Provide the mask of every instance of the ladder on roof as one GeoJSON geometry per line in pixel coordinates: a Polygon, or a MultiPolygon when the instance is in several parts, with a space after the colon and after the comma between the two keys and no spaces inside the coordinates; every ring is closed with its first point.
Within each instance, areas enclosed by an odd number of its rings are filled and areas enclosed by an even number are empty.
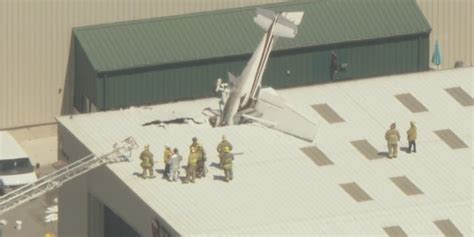
{"type": "Polygon", "coordinates": [[[60,187],[64,183],[105,163],[113,163],[125,161],[128,161],[131,155],[132,150],[139,148],[133,137],[128,137],[119,143],[115,143],[111,152],[98,157],[92,154],[84,157],[52,173],[45,176],[30,184],[25,185],[6,194],[0,197],[0,216],[12,209],[22,204],[38,197],[50,191],[60,187]]]}

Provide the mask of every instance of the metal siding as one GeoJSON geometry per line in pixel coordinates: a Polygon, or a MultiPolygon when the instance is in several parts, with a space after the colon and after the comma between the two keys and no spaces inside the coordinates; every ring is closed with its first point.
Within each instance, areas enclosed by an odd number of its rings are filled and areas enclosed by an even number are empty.
{"type": "MultiPolygon", "coordinates": [[[[302,50],[293,50],[282,53],[278,52],[271,55],[263,80],[263,85],[281,88],[330,82],[330,51],[335,49],[340,63],[348,63],[347,71],[338,73],[337,80],[341,80],[419,71],[419,37],[415,36],[407,38],[382,40],[371,42],[364,42],[355,44],[335,45],[333,49],[328,47],[302,50]],[[289,69],[291,74],[286,74],[289,69]]],[[[227,79],[226,73],[229,71],[238,76],[246,62],[247,57],[237,60],[227,62],[215,61],[200,65],[194,64],[175,65],[171,67],[158,68],[145,70],[141,69],[125,71],[109,76],[105,93],[108,109],[114,109],[136,105],[162,103],[185,99],[208,97],[213,95],[212,91],[217,77],[227,79]]]]}
{"type": "MultiPolygon", "coordinates": [[[[332,84],[277,91],[297,111],[301,111],[312,121],[320,120],[317,139],[319,148],[334,162],[334,166],[317,168],[299,149],[311,145],[294,137],[265,128],[248,124],[211,129],[206,126],[190,125],[169,126],[165,129],[155,126],[144,127],[140,125],[157,119],[165,120],[179,116],[193,117],[197,119],[206,118],[200,113],[205,106],[217,106],[214,100],[198,100],[151,107],[74,116],[72,120],[66,116],[58,119],[61,123],[80,139],[93,153],[100,154],[108,152],[113,144],[127,136],[133,136],[139,144],[151,144],[153,154],[160,154],[165,143],[171,144],[182,151],[187,150],[189,139],[197,134],[206,147],[215,147],[224,133],[229,138],[236,149],[244,154],[235,162],[236,180],[229,184],[214,180],[212,175],[222,175],[222,170],[209,168],[209,178],[200,179],[197,184],[189,186],[167,182],[161,179],[141,180],[132,174],[139,169],[139,152],[133,152],[131,161],[107,166],[119,180],[102,179],[94,185],[97,193],[110,193],[101,200],[119,201],[113,195],[117,193],[128,195],[128,190],[116,187],[129,187],[139,198],[131,200],[126,199],[115,206],[124,213],[130,212],[129,224],[140,230],[151,229],[149,220],[135,204],[143,203],[145,213],[153,209],[182,235],[259,235],[297,235],[383,236],[385,226],[399,225],[411,236],[437,236],[442,234],[432,221],[449,218],[465,236],[472,236],[472,195],[469,191],[472,187],[472,147],[462,150],[452,150],[431,131],[449,128],[472,145],[472,109],[461,107],[443,88],[461,87],[472,95],[472,75],[474,68],[461,69],[390,76],[375,79],[332,84]],[[409,92],[425,103],[431,112],[415,117],[422,128],[423,136],[419,136],[424,152],[408,154],[400,153],[399,161],[384,159],[369,161],[349,142],[365,138],[378,151],[385,151],[386,143],[381,137],[395,114],[402,127],[415,116],[390,95],[409,92]],[[377,201],[363,204],[356,204],[337,184],[356,182],[377,201]],[[343,117],[350,118],[343,124],[335,125],[324,122],[311,105],[327,102],[343,117]],[[415,198],[405,196],[388,178],[401,175],[409,177],[426,195],[415,198]],[[222,208],[233,211],[222,212],[222,208]]],[[[209,163],[216,160],[217,154],[214,149],[208,149],[209,163]]]]}
{"type": "Polygon", "coordinates": [[[83,112],[89,112],[84,110],[84,98],[86,97],[97,105],[97,92],[96,80],[97,74],[92,67],[85,54],[80,44],[78,42],[75,46],[74,52],[76,60],[75,61],[75,74],[74,97],[74,106],[78,111],[83,112]]]}
{"type": "MultiPolygon", "coordinates": [[[[0,75],[0,129],[45,123],[54,122],[54,116],[71,113],[72,104],[72,87],[73,79],[68,70],[72,27],[154,17],[230,7],[238,7],[255,4],[277,2],[270,0],[255,0],[251,1],[243,0],[224,1],[216,0],[162,0],[158,1],[148,0],[133,1],[129,0],[111,0],[97,1],[89,0],[67,1],[43,0],[34,1],[20,0],[0,0],[0,35],[8,37],[0,37],[0,64],[2,68],[0,75]],[[23,46],[20,42],[17,35],[21,30],[25,34],[23,46]],[[56,43],[51,39],[56,36],[56,43]],[[63,92],[58,94],[59,88],[63,92]],[[25,101],[19,103],[20,98],[25,101]],[[27,10],[21,11],[25,6],[27,10]]],[[[429,22],[433,30],[430,36],[429,59],[433,50],[434,40],[439,39],[441,44],[444,61],[440,68],[451,68],[456,60],[463,60],[466,66],[472,66],[474,51],[473,43],[474,39],[473,21],[474,3],[470,0],[416,0],[419,6],[429,22]],[[447,44],[443,38],[455,39],[455,43],[447,44]],[[444,3],[452,4],[456,7],[446,7],[444,3]],[[448,30],[456,26],[456,30],[448,30]]]]}
{"type": "Polygon", "coordinates": [[[107,109],[115,109],[137,105],[160,103],[186,99],[199,98],[212,96],[216,79],[220,77],[227,79],[227,71],[237,74],[242,70],[246,60],[234,60],[201,65],[181,66],[170,67],[152,70],[141,70],[116,74],[109,74],[105,94],[107,109]]]}
{"type": "Polygon", "coordinates": [[[275,2],[279,0],[231,0],[227,1],[213,0],[159,0],[105,0],[101,1],[89,0],[66,1],[48,0],[0,0],[0,56],[0,129],[55,122],[54,117],[60,114],[68,114],[72,112],[73,76],[73,63],[70,57],[71,49],[71,31],[72,27],[131,20],[217,9],[275,2]]]}
{"type": "MultiPolygon", "coordinates": [[[[465,66],[473,66],[474,48],[473,44],[474,42],[474,1],[470,0],[416,0],[422,11],[433,29],[430,38],[429,59],[431,60],[435,41],[438,40],[440,44],[443,60],[440,69],[452,68],[457,60],[463,60],[465,66]]],[[[431,67],[437,67],[430,62],[431,67]]]]}
{"type": "MultiPolygon", "coordinates": [[[[339,80],[395,74],[398,73],[405,73],[418,71],[418,49],[419,47],[418,36],[402,39],[388,39],[375,42],[366,42],[358,44],[347,45],[335,48],[334,50],[337,54],[339,63],[349,63],[346,72],[339,72],[337,78],[339,80]]],[[[329,75],[329,50],[326,55],[322,56],[320,60],[327,62],[327,69],[326,73],[329,75]]],[[[427,47],[425,42],[421,47],[427,47]]],[[[326,77],[328,81],[330,79],[326,77]]],[[[425,70],[426,68],[421,69],[425,70]]]]}
{"type": "Polygon", "coordinates": [[[430,61],[429,40],[430,39],[428,35],[427,35],[420,37],[420,69],[423,70],[428,70],[429,68],[430,61]]]}
{"type": "Polygon", "coordinates": [[[326,70],[320,66],[325,64],[322,60],[318,60],[323,55],[327,54],[326,52],[314,51],[309,51],[307,52],[303,52],[289,53],[284,55],[272,56],[269,60],[267,69],[264,75],[263,82],[264,86],[271,86],[275,88],[281,88],[321,83],[328,80],[325,75],[329,73],[329,69],[326,70]],[[287,70],[290,70],[290,74],[287,76],[287,70]]]}
{"type": "MultiPolygon", "coordinates": [[[[252,20],[255,14],[255,7],[227,10],[216,12],[176,16],[153,19],[75,28],[74,33],[83,46],[93,65],[100,72],[112,71],[176,63],[251,53],[255,49],[255,44],[263,34],[261,30],[252,20]]],[[[276,51],[280,50],[355,41],[424,33],[430,30],[428,23],[414,1],[410,0],[381,0],[375,2],[371,0],[348,1],[340,0],[322,0],[314,2],[300,2],[268,5],[264,7],[279,11],[305,11],[304,19],[299,28],[299,35],[293,40],[281,39],[275,46],[276,51]]]]}

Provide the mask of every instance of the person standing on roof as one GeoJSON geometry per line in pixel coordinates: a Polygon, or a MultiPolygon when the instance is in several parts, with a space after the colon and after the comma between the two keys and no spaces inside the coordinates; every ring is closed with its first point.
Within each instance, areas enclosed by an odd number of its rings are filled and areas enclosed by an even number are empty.
{"type": "Polygon", "coordinates": [[[219,157],[220,161],[219,163],[221,170],[223,167],[223,161],[224,149],[225,147],[229,147],[230,151],[232,151],[233,147],[231,143],[227,140],[225,135],[222,135],[222,141],[218,144],[217,149],[218,154],[219,152],[219,157]]]}
{"type": "Polygon", "coordinates": [[[197,149],[198,154],[198,158],[197,165],[196,174],[198,178],[205,177],[206,175],[206,170],[205,163],[207,159],[205,151],[202,145],[200,144],[198,144],[197,149]]]}
{"type": "Polygon", "coordinates": [[[218,96],[220,99],[219,106],[221,111],[223,111],[223,109],[228,99],[230,92],[229,84],[227,83],[223,83],[222,79],[220,78],[218,78],[216,82],[216,87],[215,91],[218,96]]]}
{"type": "Polygon", "coordinates": [[[177,181],[177,180],[179,173],[180,163],[182,160],[183,159],[179,152],[177,148],[176,147],[173,151],[173,155],[170,158],[170,167],[169,169],[170,171],[168,175],[169,179],[169,181],[177,181]]]}
{"type": "Polygon", "coordinates": [[[188,158],[188,162],[186,178],[185,183],[188,183],[190,180],[193,184],[195,182],[196,174],[197,160],[198,162],[199,154],[197,149],[195,146],[191,146],[191,150],[189,155],[188,158]]]}
{"type": "Polygon", "coordinates": [[[153,166],[154,164],[153,155],[149,150],[149,146],[148,144],[144,146],[144,151],[142,151],[140,155],[141,164],[142,170],[143,168],[142,178],[147,178],[147,170],[149,174],[148,178],[152,178],[156,177],[153,174],[153,166]]]}
{"type": "Polygon", "coordinates": [[[397,157],[398,149],[398,141],[400,140],[400,136],[398,131],[396,128],[396,124],[394,123],[392,123],[389,130],[386,132],[385,137],[386,140],[388,145],[388,157],[391,158],[395,158],[397,157]]]}
{"type": "Polygon", "coordinates": [[[165,164],[165,168],[162,179],[168,178],[168,176],[170,172],[170,159],[173,154],[173,153],[169,145],[167,143],[164,148],[165,148],[163,158],[165,164]]]}
{"type": "Polygon", "coordinates": [[[233,154],[231,153],[230,152],[230,147],[226,146],[223,149],[223,166],[225,177],[225,181],[228,182],[233,179],[233,175],[232,166],[234,158],[233,154]]]}
{"type": "Polygon", "coordinates": [[[413,152],[416,153],[416,142],[415,142],[417,138],[417,129],[414,121],[411,121],[410,123],[410,127],[408,131],[407,132],[407,138],[409,145],[408,149],[408,153],[411,153],[413,147],[413,152]]]}
{"type": "Polygon", "coordinates": [[[192,147],[196,148],[197,149],[199,145],[198,143],[198,139],[195,137],[192,138],[192,143],[189,148],[191,152],[192,147]]]}
{"type": "Polygon", "coordinates": [[[199,177],[197,178],[204,177],[205,177],[206,168],[205,165],[206,157],[206,153],[202,145],[203,144],[198,143],[198,139],[195,137],[192,138],[192,143],[190,146],[190,151],[194,148],[198,154],[198,157],[196,171],[196,175],[199,177]]]}

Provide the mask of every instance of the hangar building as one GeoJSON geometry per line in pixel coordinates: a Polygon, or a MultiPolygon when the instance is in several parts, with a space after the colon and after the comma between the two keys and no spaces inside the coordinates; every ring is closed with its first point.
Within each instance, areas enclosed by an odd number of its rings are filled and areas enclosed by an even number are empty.
{"type": "MultiPolygon", "coordinates": [[[[5,70],[0,70],[0,105],[0,129],[11,129],[19,127],[55,123],[55,116],[76,113],[73,107],[74,67],[75,63],[73,27],[85,26],[166,16],[187,14],[195,12],[215,10],[281,2],[281,0],[165,0],[118,0],[96,1],[86,0],[64,1],[50,0],[32,1],[0,0],[0,14],[3,18],[0,22],[0,39],[0,63],[5,70]]],[[[439,67],[431,63],[430,68],[441,69],[448,69],[462,61],[466,67],[473,66],[474,52],[472,18],[474,10],[474,0],[415,0],[432,28],[430,35],[430,58],[434,51],[434,44],[438,40],[443,61],[439,67]]]]}
{"type": "MultiPolygon", "coordinates": [[[[186,99],[199,98],[212,96],[216,78],[227,78],[227,72],[239,74],[264,33],[252,20],[255,15],[255,7],[242,8],[101,25],[74,28],[75,69],[74,106],[80,112],[102,111],[129,107],[135,105],[154,104],[186,99]]],[[[340,64],[347,65],[346,69],[337,74],[334,81],[428,70],[429,66],[429,42],[430,26],[414,0],[362,0],[356,1],[323,0],[319,1],[283,3],[260,6],[278,11],[305,11],[304,17],[295,39],[278,39],[263,77],[263,85],[280,88],[331,82],[331,51],[335,51],[340,64]]]]}
{"type": "Polygon", "coordinates": [[[473,67],[433,72],[417,73],[281,90],[277,91],[297,111],[319,124],[318,133],[314,143],[309,143],[277,131],[252,124],[213,128],[206,124],[169,124],[164,127],[144,124],[158,119],[167,120],[179,117],[190,117],[198,121],[205,121],[201,112],[202,108],[217,106],[218,100],[214,98],[96,113],[58,117],[61,158],[73,161],[90,153],[98,155],[110,152],[114,143],[132,135],[141,147],[132,153],[132,161],[104,165],[64,184],[59,191],[59,236],[119,236],[238,235],[306,235],[415,236],[472,236],[472,161],[473,134],[472,120],[474,105],[472,82],[473,67]],[[154,168],[160,173],[164,168],[161,157],[165,143],[178,148],[185,159],[181,165],[185,165],[192,136],[197,136],[208,153],[208,176],[192,184],[169,182],[160,178],[143,180],[136,174],[141,172],[138,157],[144,145],[148,143],[158,162],[154,168]],[[234,147],[234,152],[242,152],[234,160],[234,180],[228,183],[222,181],[223,171],[216,167],[218,161],[216,148],[222,134],[226,135],[234,147]],[[398,159],[386,159],[385,130],[395,121],[402,137],[398,159]],[[406,154],[407,143],[404,135],[412,119],[418,126],[417,153],[406,154]]]}

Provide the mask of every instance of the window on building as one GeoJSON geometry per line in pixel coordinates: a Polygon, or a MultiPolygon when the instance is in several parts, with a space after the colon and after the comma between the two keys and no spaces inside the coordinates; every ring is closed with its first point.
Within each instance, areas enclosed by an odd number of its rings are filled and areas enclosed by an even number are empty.
{"type": "Polygon", "coordinates": [[[140,235],[129,225],[117,215],[110,209],[106,206],[104,204],[104,237],[140,237],[140,235]]]}
{"type": "Polygon", "coordinates": [[[166,232],[166,230],[157,218],[153,221],[152,228],[153,237],[169,237],[171,236],[167,230],[166,232]]]}

